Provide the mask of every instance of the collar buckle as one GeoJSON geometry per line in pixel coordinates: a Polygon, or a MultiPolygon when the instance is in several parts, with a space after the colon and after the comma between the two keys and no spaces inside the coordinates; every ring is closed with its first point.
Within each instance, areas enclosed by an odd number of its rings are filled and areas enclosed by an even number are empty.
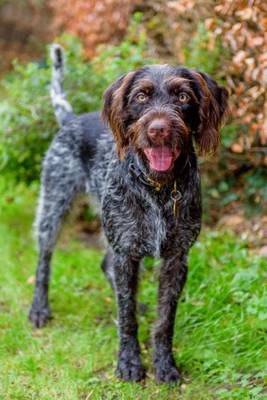
{"type": "Polygon", "coordinates": [[[162,184],[156,181],[149,177],[146,177],[146,178],[149,183],[150,184],[155,187],[155,189],[158,193],[162,188],[162,184]]]}

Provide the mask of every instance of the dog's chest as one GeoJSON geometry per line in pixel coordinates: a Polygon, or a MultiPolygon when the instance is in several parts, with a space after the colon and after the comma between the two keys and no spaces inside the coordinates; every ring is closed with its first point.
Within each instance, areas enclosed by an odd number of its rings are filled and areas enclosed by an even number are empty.
{"type": "Polygon", "coordinates": [[[156,257],[160,257],[161,253],[161,247],[166,237],[166,221],[163,216],[162,210],[153,204],[151,204],[150,208],[144,216],[143,221],[144,238],[147,248],[147,253],[156,257]],[[144,228],[144,223],[146,225],[144,228]]]}
{"type": "Polygon", "coordinates": [[[103,225],[108,241],[115,251],[136,255],[142,257],[147,255],[160,257],[162,248],[166,240],[167,232],[169,228],[169,224],[168,217],[170,213],[170,204],[166,204],[165,207],[160,206],[148,196],[136,197],[132,194],[127,193],[123,191],[115,191],[110,198],[110,190],[109,195],[104,197],[103,206],[103,225]]]}
{"type": "Polygon", "coordinates": [[[171,227],[172,231],[176,229],[175,217],[172,212],[172,204],[171,199],[165,203],[160,205],[155,201],[148,197],[144,199],[142,212],[139,221],[140,231],[140,235],[145,246],[145,250],[146,254],[158,257],[162,256],[162,250],[167,240],[167,235],[170,229],[170,224],[172,225],[171,227]]]}

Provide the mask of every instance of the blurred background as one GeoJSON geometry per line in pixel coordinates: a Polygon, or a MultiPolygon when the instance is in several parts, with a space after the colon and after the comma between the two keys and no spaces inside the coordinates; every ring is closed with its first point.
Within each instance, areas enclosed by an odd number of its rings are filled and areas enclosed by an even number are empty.
{"type": "Polygon", "coordinates": [[[0,281],[0,398],[7,400],[100,400],[131,399],[194,400],[266,400],[266,335],[267,305],[266,287],[267,225],[267,1],[245,0],[169,0],[0,0],[0,250],[1,258],[0,281]],[[145,259],[141,271],[139,300],[143,305],[139,312],[141,350],[149,378],[140,385],[119,382],[114,375],[117,354],[116,309],[113,294],[100,269],[103,252],[100,239],[100,223],[92,208],[87,206],[87,199],[81,199],[70,222],[66,224],[54,254],[50,292],[51,305],[55,317],[43,330],[33,330],[27,318],[33,292],[37,254],[32,228],[40,184],[40,169],[45,152],[58,129],[49,95],[51,72],[48,46],[53,42],[61,43],[66,53],[65,91],[76,113],[100,110],[102,94],[109,84],[123,73],[146,64],[157,63],[182,64],[208,73],[227,88],[230,94],[231,115],[222,130],[221,145],[216,156],[200,159],[204,208],[204,225],[199,239],[190,252],[188,281],[178,308],[174,341],[175,358],[182,371],[182,383],[179,387],[156,384],[152,367],[150,330],[156,318],[158,260],[145,259]]]}
{"type": "Polygon", "coordinates": [[[28,185],[39,180],[40,165],[45,151],[57,129],[48,93],[50,76],[47,46],[54,41],[61,43],[66,51],[67,66],[65,87],[72,105],[77,113],[99,109],[103,92],[112,80],[124,72],[142,65],[156,62],[163,63],[183,64],[206,72],[226,86],[230,93],[231,103],[231,116],[222,130],[222,145],[217,157],[200,161],[203,174],[203,192],[206,223],[233,229],[247,238],[252,245],[264,246],[263,239],[267,234],[266,224],[267,178],[266,174],[267,160],[266,146],[267,136],[267,105],[266,98],[267,76],[267,3],[263,1],[199,0],[182,0],[178,1],[148,0],[0,0],[0,75],[2,79],[0,87],[0,172],[10,182],[24,182],[28,185]]]}

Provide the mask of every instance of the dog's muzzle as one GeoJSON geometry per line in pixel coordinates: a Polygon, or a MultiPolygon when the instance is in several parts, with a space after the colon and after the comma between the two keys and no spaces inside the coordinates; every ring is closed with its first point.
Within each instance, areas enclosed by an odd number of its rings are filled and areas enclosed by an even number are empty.
{"type": "Polygon", "coordinates": [[[178,113],[169,109],[165,110],[161,109],[151,111],[146,114],[140,119],[139,123],[143,126],[142,130],[147,138],[147,144],[143,147],[143,151],[149,163],[150,169],[157,172],[167,172],[173,167],[175,160],[180,156],[182,142],[181,138],[187,135],[188,130],[184,122],[178,113]]]}

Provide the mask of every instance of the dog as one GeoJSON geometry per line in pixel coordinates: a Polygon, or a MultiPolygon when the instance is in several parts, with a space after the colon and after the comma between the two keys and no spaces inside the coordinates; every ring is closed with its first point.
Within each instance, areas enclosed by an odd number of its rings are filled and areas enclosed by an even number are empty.
{"type": "Polygon", "coordinates": [[[138,327],[136,317],[136,297],[139,265],[144,256],[156,256],[162,259],[159,276],[158,303],[158,319],[153,330],[154,366],[157,381],[167,383],[180,381],[180,374],[173,357],[172,344],[177,302],[185,283],[187,274],[187,257],[189,250],[198,237],[201,226],[201,187],[196,152],[203,154],[214,152],[219,145],[219,128],[228,108],[228,94],[226,89],[218,84],[206,74],[192,69],[167,65],[146,66],[121,76],[105,91],[102,114],[94,112],[76,116],[66,98],[63,89],[63,51],[59,45],[54,45],[52,49],[53,71],[51,95],[57,119],[61,127],[46,155],[43,163],[42,180],[36,222],[39,250],[35,292],[29,317],[34,327],[41,328],[51,317],[48,298],[50,263],[62,221],[78,194],[90,192],[96,196],[100,205],[102,224],[107,242],[107,248],[102,267],[115,292],[118,310],[119,353],[116,372],[118,377],[127,381],[139,381],[145,378],[145,370],[141,362],[140,347],[137,336],[138,327]]]}

